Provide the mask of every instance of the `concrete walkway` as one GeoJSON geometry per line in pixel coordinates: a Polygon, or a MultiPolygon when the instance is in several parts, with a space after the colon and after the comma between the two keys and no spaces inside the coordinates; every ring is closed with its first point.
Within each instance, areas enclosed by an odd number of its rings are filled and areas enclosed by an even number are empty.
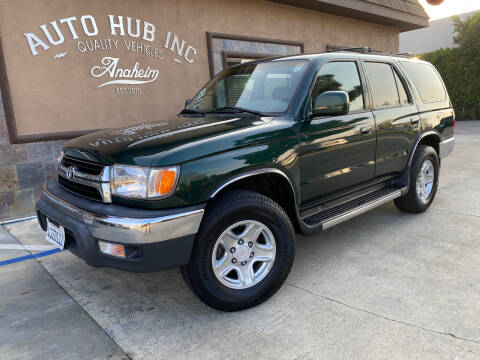
{"type": "MultiPolygon", "coordinates": [[[[438,195],[430,210],[420,215],[404,214],[390,203],[311,238],[298,236],[296,260],[287,282],[273,298],[256,308],[236,313],[224,313],[210,309],[194,297],[185,286],[177,270],[148,274],[136,274],[107,269],[91,269],[68,251],[0,268],[0,352],[10,358],[34,358],[55,351],[49,358],[82,358],[90,358],[123,357],[121,350],[111,342],[110,337],[134,359],[226,359],[476,359],[480,356],[480,122],[457,123],[457,144],[454,154],[443,161],[438,195]]],[[[44,235],[34,220],[5,226],[22,245],[45,245],[44,235]]],[[[0,251],[0,261],[8,250],[0,251]]]]}
{"type": "MultiPolygon", "coordinates": [[[[11,360],[20,359],[128,359],[119,347],[84,310],[56,281],[36,260],[27,260],[0,267],[0,352],[2,358],[11,360]]],[[[23,249],[19,242],[0,225],[0,261],[31,255],[29,251],[23,249]],[[14,248],[16,244],[19,249],[4,249],[9,247],[14,248]]]]}

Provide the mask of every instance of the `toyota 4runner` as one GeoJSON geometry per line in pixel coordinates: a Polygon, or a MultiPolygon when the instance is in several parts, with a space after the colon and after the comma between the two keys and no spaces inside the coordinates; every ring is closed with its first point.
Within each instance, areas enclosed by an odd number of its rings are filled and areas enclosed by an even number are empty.
{"type": "Polygon", "coordinates": [[[260,60],[238,65],[218,74],[175,116],[134,126],[92,133],[67,142],[58,160],[58,176],[46,184],[37,206],[38,219],[49,241],[69,250],[91,265],[143,272],[179,267],[189,287],[203,301],[214,308],[230,311],[244,309],[263,302],[275,293],[286,279],[293,263],[296,232],[309,235],[326,229],[392,200],[400,210],[419,214],[429,208],[437,191],[441,159],[449,154],[454,146],[455,116],[445,87],[435,68],[430,63],[406,57],[343,51],[260,60]]]}

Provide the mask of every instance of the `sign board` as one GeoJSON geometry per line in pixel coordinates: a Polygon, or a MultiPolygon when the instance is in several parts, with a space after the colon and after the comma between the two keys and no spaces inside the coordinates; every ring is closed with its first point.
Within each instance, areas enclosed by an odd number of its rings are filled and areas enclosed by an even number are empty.
{"type": "Polygon", "coordinates": [[[324,14],[308,14],[303,10],[260,1],[128,0],[0,0],[0,85],[10,139],[14,143],[70,138],[89,131],[155,121],[177,113],[181,110],[187,98],[192,98],[211,76],[225,68],[225,56],[240,53],[250,58],[284,55],[303,52],[304,46],[298,39],[306,36],[317,49],[324,49],[323,31],[310,31],[321,23],[327,28],[331,28],[339,21],[336,17],[324,14]]]}
{"type": "Polygon", "coordinates": [[[107,0],[103,1],[1,0],[0,5],[1,72],[0,76],[9,132],[13,142],[20,142],[72,137],[87,131],[150,121],[179,112],[186,98],[194,96],[196,91],[208,78],[204,43],[200,43],[201,35],[189,31],[172,16],[174,2],[136,2],[107,0]]]}

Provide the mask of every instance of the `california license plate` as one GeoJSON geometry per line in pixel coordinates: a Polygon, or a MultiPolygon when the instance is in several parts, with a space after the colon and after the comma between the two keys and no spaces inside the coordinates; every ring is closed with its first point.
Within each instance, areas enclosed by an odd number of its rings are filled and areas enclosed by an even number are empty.
{"type": "Polygon", "coordinates": [[[47,222],[46,241],[47,241],[59,248],[62,249],[64,248],[65,240],[65,231],[64,227],[61,226],[54,223],[50,220],[47,217],[47,222]]]}

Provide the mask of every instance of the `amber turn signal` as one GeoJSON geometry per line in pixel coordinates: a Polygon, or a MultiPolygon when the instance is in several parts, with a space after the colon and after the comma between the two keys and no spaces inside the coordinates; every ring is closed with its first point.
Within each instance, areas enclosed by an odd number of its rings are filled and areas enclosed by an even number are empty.
{"type": "Polygon", "coordinates": [[[99,247],[101,252],[108,255],[117,257],[124,258],[126,257],[125,250],[124,246],[112,243],[102,241],[98,241],[99,247]]]}
{"type": "Polygon", "coordinates": [[[178,167],[171,167],[173,168],[157,169],[152,169],[150,173],[150,177],[149,182],[150,186],[149,193],[149,197],[162,197],[168,195],[173,192],[175,188],[178,175],[178,167]]]}

